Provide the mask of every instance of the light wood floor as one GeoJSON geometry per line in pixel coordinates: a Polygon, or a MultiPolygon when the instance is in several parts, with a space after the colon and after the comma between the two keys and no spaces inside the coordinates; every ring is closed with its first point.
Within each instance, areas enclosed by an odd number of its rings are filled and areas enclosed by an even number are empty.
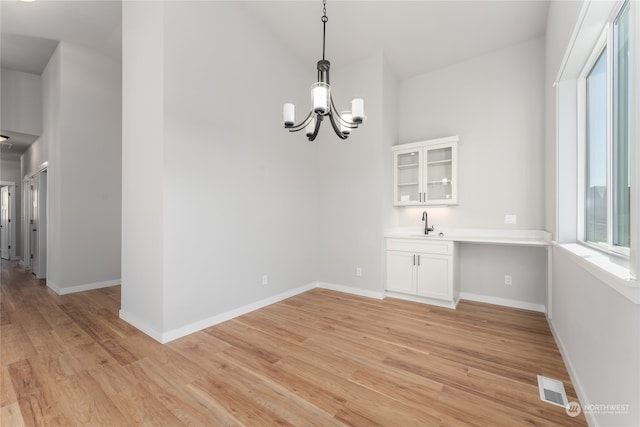
{"type": "Polygon", "coordinates": [[[380,301],[316,289],[162,346],[118,318],[120,287],[114,287],[59,297],[15,263],[2,261],[1,288],[1,426],[105,425],[206,426],[332,426],[336,425],[377,426],[485,425],[490,426],[551,425],[586,425],[584,417],[570,418],[562,408],[539,401],[536,374],[562,379],[571,401],[577,398],[543,314],[462,301],[456,311],[390,299],[380,301]]]}

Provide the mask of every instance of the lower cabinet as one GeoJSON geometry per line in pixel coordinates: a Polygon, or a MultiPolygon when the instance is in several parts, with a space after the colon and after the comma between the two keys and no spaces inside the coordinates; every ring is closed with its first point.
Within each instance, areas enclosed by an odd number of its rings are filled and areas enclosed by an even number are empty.
{"type": "Polygon", "coordinates": [[[387,250],[386,263],[387,275],[386,288],[388,292],[409,296],[418,297],[413,300],[455,307],[459,296],[457,266],[457,245],[454,241],[414,239],[389,239],[387,241],[387,250]]]}

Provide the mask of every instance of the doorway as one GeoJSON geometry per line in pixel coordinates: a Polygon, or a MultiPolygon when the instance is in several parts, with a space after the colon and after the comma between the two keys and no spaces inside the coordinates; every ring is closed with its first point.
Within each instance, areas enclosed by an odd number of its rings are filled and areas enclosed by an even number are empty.
{"type": "Polygon", "coordinates": [[[25,267],[30,268],[35,276],[40,279],[45,278],[47,273],[46,264],[47,209],[47,171],[45,169],[24,180],[24,217],[23,238],[24,246],[23,250],[25,267]]]}

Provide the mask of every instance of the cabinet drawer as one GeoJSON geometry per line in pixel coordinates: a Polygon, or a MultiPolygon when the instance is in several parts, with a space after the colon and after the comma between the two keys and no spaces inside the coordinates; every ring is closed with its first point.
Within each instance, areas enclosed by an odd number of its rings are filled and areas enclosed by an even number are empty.
{"type": "Polygon", "coordinates": [[[453,242],[451,241],[422,240],[416,239],[387,239],[387,250],[413,252],[450,255],[453,254],[453,242]]]}

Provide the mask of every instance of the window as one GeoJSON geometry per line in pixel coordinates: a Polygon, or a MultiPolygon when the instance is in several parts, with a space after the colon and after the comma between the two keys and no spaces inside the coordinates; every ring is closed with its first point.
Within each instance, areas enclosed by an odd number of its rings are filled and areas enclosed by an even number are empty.
{"type": "Polygon", "coordinates": [[[577,263],[607,285],[636,304],[640,304],[640,169],[640,121],[640,40],[637,35],[640,31],[640,1],[611,1],[585,0],[577,20],[574,32],[558,70],[554,84],[556,92],[556,193],[555,242],[577,263]]]}
{"type": "Polygon", "coordinates": [[[583,188],[584,242],[602,249],[625,255],[629,255],[630,239],[630,118],[630,27],[629,2],[626,2],[606,31],[591,61],[587,62],[581,83],[584,91],[583,142],[584,157],[583,188]]]}
{"type": "Polygon", "coordinates": [[[585,208],[585,240],[594,243],[606,243],[608,223],[607,194],[607,74],[606,62],[607,53],[606,48],[599,56],[596,62],[586,77],[586,106],[585,129],[585,208]]]}

